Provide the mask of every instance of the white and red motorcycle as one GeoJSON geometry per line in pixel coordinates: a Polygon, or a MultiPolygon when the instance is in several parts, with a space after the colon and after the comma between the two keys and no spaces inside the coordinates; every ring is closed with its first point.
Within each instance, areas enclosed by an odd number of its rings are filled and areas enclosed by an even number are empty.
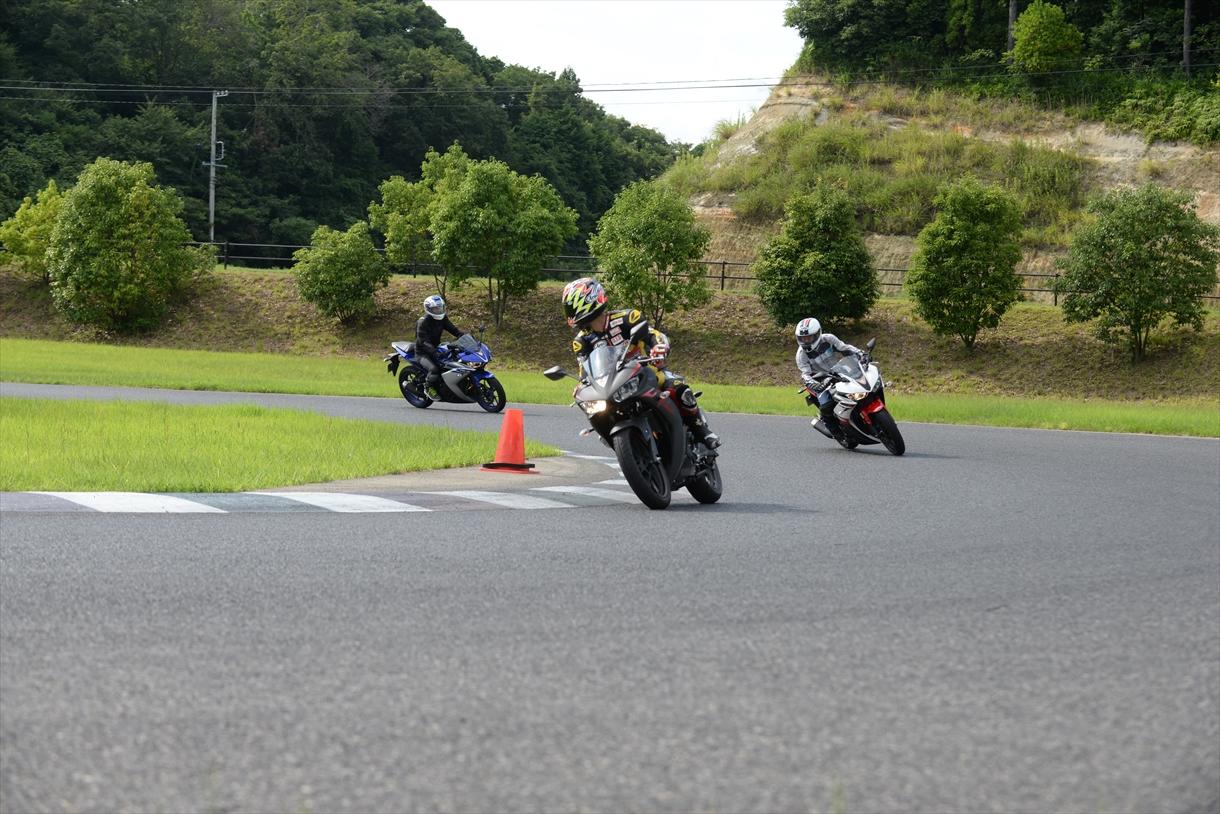
{"type": "MultiPolygon", "coordinates": [[[[893,455],[902,455],[905,451],[905,443],[894,420],[886,407],[884,396],[884,384],[879,369],[872,360],[871,352],[875,344],[875,339],[869,339],[862,357],[848,356],[839,361],[828,374],[833,383],[828,384],[835,402],[834,413],[843,434],[837,439],[819,417],[811,422],[814,429],[849,450],[861,445],[881,444],[893,455]]],[[[817,406],[817,392],[811,385],[807,385],[797,392],[804,393],[808,404],[817,406]]]]}

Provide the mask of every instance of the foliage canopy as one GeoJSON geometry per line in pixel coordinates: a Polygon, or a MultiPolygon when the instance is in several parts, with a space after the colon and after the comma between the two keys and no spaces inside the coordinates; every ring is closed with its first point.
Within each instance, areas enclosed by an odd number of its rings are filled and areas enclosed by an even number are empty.
{"type": "Polygon", "coordinates": [[[666,315],[676,310],[685,310],[705,304],[711,297],[704,266],[701,262],[710,240],[710,232],[696,223],[691,209],[678,193],[655,182],[636,182],[623,190],[599,223],[597,232],[589,241],[590,251],[597,260],[602,280],[618,300],[639,308],[647,315],[652,326],[661,329],[666,315]]]}
{"type": "Polygon", "coordinates": [[[1166,319],[1201,331],[1203,323],[1203,297],[1216,283],[1220,252],[1220,229],[1199,219],[1188,194],[1148,184],[1137,190],[1116,190],[1093,201],[1088,208],[1097,218],[1079,231],[1067,258],[1060,264],[1064,273],[1058,282],[1065,319],[1071,323],[1097,319],[1097,335],[1106,342],[1125,342],[1134,362],[1144,358],[1151,335],[1166,319]]]}
{"type": "Polygon", "coordinates": [[[100,158],[81,172],[76,184],[64,193],[47,252],[52,300],[69,319],[106,330],[128,331],[155,328],[168,308],[196,277],[207,273],[213,264],[210,252],[185,246],[191,237],[179,215],[183,204],[174,190],[155,186],[153,168],[147,164],[133,164],[100,158]]]}
{"type": "Polygon", "coordinates": [[[1018,239],[1021,226],[1020,211],[1014,198],[997,186],[983,185],[970,176],[944,188],[934,201],[938,211],[934,220],[918,234],[916,252],[904,284],[916,303],[915,310],[940,335],[958,336],[968,348],[973,348],[979,330],[997,326],[1005,312],[1020,299],[1020,278],[1013,272],[1021,254],[1018,239]]]}
{"type": "Polygon", "coordinates": [[[758,293],[765,308],[778,325],[787,326],[812,315],[825,323],[840,319],[858,319],[866,315],[879,296],[876,275],[855,218],[854,208],[844,193],[826,184],[818,184],[812,193],[793,197],[787,205],[781,232],[764,247],[753,267],[758,293]]]}

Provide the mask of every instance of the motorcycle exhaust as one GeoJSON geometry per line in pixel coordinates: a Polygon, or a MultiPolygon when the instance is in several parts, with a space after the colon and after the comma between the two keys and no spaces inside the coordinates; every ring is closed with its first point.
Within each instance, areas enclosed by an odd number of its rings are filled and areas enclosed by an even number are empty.
{"type": "Polygon", "coordinates": [[[823,423],[821,418],[817,418],[810,421],[812,427],[827,438],[834,440],[834,437],[823,423]]]}

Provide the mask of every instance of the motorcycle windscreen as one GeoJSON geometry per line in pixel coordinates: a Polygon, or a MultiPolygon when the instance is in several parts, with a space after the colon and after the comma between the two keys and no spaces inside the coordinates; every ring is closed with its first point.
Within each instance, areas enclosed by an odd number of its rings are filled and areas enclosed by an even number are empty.
{"type": "MultiPolygon", "coordinates": [[[[600,387],[606,387],[616,372],[616,366],[619,359],[622,354],[622,350],[616,349],[608,345],[599,345],[590,354],[587,361],[589,379],[600,387]]],[[[625,350],[626,345],[621,346],[625,350]]]]}
{"type": "Polygon", "coordinates": [[[832,372],[834,372],[849,378],[867,387],[864,374],[857,358],[853,356],[849,356],[840,361],[832,368],[832,372]]]}

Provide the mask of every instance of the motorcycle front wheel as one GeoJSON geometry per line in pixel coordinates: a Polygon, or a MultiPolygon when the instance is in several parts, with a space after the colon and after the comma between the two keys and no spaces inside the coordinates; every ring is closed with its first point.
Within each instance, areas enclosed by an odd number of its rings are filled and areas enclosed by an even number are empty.
{"type": "Polygon", "coordinates": [[[884,408],[874,413],[871,418],[877,437],[889,452],[896,456],[902,456],[905,451],[905,443],[898,429],[895,421],[884,408]]]}
{"type": "Polygon", "coordinates": [[[650,509],[666,509],[671,502],[671,491],[668,475],[660,462],[654,458],[649,444],[637,429],[629,429],[613,436],[613,446],[624,477],[635,494],[650,509]]]}
{"type": "Polygon", "coordinates": [[[398,379],[400,391],[404,398],[413,406],[419,408],[426,408],[432,404],[433,400],[425,394],[424,385],[427,375],[419,368],[409,365],[400,369],[398,379]]]}
{"type": "Polygon", "coordinates": [[[717,460],[713,459],[710,467],[700,475],[687,481],[686,486],[689,493],[699,502],[705,504],[711,504],[719,500],[722,494],[722,483],[717,460]]]}
{"type": "Polygon", "coordinates": [[[501,411],[506,403],[506,395],[503,387],[496,377],[492,376],[472,382],[475,399],[479,406],[486,411],[493,413],[501,411]]]}

